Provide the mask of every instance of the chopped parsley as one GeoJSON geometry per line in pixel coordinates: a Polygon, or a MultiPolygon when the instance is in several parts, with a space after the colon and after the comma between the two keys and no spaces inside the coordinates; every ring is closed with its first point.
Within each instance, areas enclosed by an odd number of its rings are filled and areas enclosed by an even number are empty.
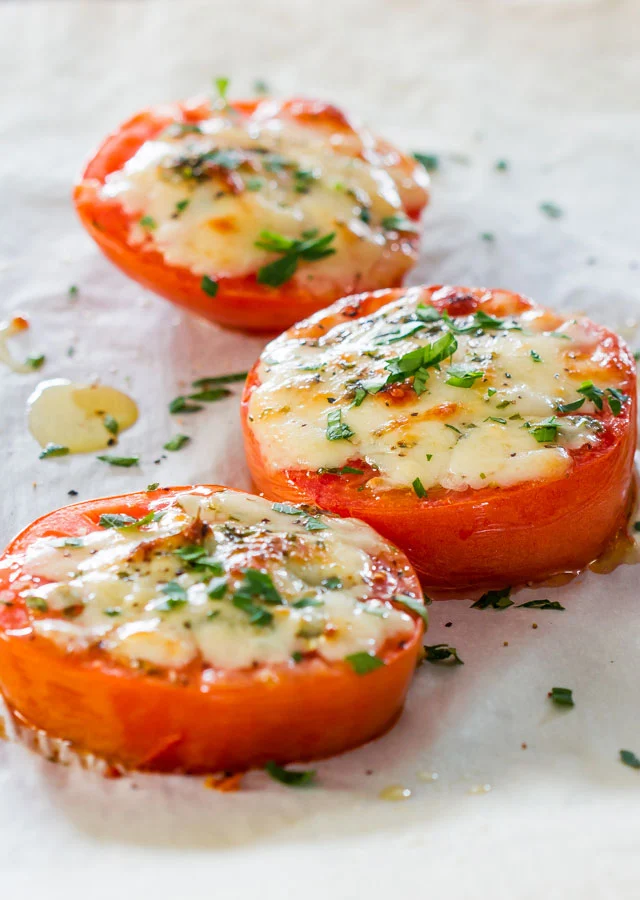
{"type": "Polygon", "coordinates": [[[485,374],[483,370],[479,369],[475,369],[468,365],[464,364],[452,365],[447,371],[446,383],[456,387],[467,388],[471,387],[478,378],[482,378],[485,374]]]}
{"type": "Polygon", "coordinates": [[[99,519],[99,526],[106,528],[113,528],[130,530],[140,528],[141,526],[149,524],[161,518],[164,513],[160,511],[156,512],[150,511],[144,516],[138,519],[126,514],[112,513],[102,514],[99,519]]]}
{"type": "Polygon", "coordinates": [[[415,151],[411,154],[414,159],[424,166],[425,169],[430,172],[436,171],[439,167],[439,157],[434,154],[429,154],[415,151]]]}
{"type": "Polygon", "coordinates": [[[508,170],[509,166],[508,160],[501,159],[496,161],[494,168],[498,171],[504,172],[508,170]]]}
{"type": "Polygon", "coordinates": [[[533,361],[533,362],[538,363],[542,361],[540,356],[535,350],[531,349],[530,351],[530,355],[533,361]]]}
{"type": "Polygon", "coordinates": [[[317,770],[290,770],[280,767],[273,761],[268,761],[265,766],[265,770],[272,779],[290,787],[300,787],[307,786],[312,783],[317,774],[317,770]]]}
{"type": "Polygon", "coordinates": [[[418,498],[422,499],[427,496],[427,491],[424,486],[420,478],[417,477],[413,480],[412,485],[413,489],[418,498]]]}
{"type": "Polygon", "coordinates": [[[129,457],[110,455],[98,455],[97,459],[106,463],[112,466],[128,468],[139,464],[140,456],[133,456],[129,457]]]}
{"type": "Polygon", "coordinates": [[[49,442],[39,455],[39,459],[43,459],[68,455],[70,451],[69,447],[49,442]]]}
{"type": "Polygon", "coordinates": [[[559,424],[555,417],[551,417],[529,427],[530,432],[534,438],[538,443],[555,442],[558,435],[559,424]]]}
{"type": "Polygon", "coordinates": [[[103,418],[103,423],[106,430],[114,436],[118,434],[119,429],[119,425],[116,419],[111,415],[107,413],[103,418]]]}
{"type": "Polygon", "coordinates": [[[176,202],[175,206],[175,210],[176,214],[183,212],[188,206],[190,202],[189,197],[184,199],[176,202]]]}
{"type": "Polygon", "coordinates": [[[73,284],[71,285],[70,285],[67,292],[69,297],[72,298],[76,298],[79,293],[79,289],[77,285],[73,284]]]}
{"type": "Polygon", "coordinates": [[[167,597],[157,608],[163,611],[169,611],[183,607],[187,602],[187,592],[178,582],[172,581],[161,587],[161,592],[167,597]]]}
{"type": "Polygon", "coordinates": [[[121,528],[125,526],[135,524],[138,520],[128,514],[106,513],[108,514],[102,514],[99,519],[99,525],[104,528],[121,528]]]}
{"type": "Polygon", "coordinates": [[[551,601],[547,599],[540,599],[527,602],[523,604],[519,604],[516,608],[528,608],[544,610],[554,610],[563,611],[566,609],[557,601],[551,601]]]}
{"type": "Polygon", "coordinates": [[[381,224],[383,229],[388,231],[411,232],[417,232],[418,228],[416,224],[409,219],[405,214],[394,214],[383,218],[382,217],[381,224]]]}
{"type": "Polygon", "coordinates": [[[212,578],[207,587],[207,594],[210,599],[217,600],[222,598],[228,589],[227,579],[223,574],[212,578]]]}
{"type": "Polygon", "coordinates": [[[211,402],[215,402],[230,395],[231,391],[223,387],[217,388],[210,388],[202,390],[192,394],[188,395],[188,399],[193,401],[210,403],[211,402]]]}
{"type": "Polygon", "coordinates": [[[300,260],[309,261],[316,261],[336,253],[335,248],[330,246],[336,235],[335,231],[318,238],[318,229],[302,232],[302,239],[292,239],[273,231],[261,231],[259,240],[255,242],[255,246],[268,252],[281,254],[281,258],[260,268],[257,277],[258,282],[273,287],[278,287],[290,280],[297,270],[300,260]]]}
{"type": "Polygon", "coordinates": [[[393,601],[405,607],[420,617],[426,626],[428,626],[428,614],[425,603],[420,600],[405,594],[398,594],[393,597],[393,601]]]}
{"type": "Polygon", "coordinates": [[[170,413],[174,414],[182,412],[183,413],[194,413],[203,409],[202,405],[190,402],[186,397],[181,395],[173,399],[170,403],[168,408],[170,413]]]}
{"type": "Polygon", "coordinates": [[[561,207],[553,202],[549,201],[539,203],[539,210],[551,218],[559,218],[563,215],[563,211],[561,207]]]}
{"type": "Polygon", "coordinates": [[[202,276],[200,285],[203,292],[209,296],[214,297],[217,295],[219,286],[217,281],[216,281],[206,274],[202,276]]]}
{"type": "Polygon", "coordinates": [[[635,769],[640,769],[640,760],[637,755],[633,752],[628,750],[619,750],[620,761],[624,764],[635,769]]]}
{"type": "Polygon", "coordinates": [[[616,417],[620,415],[622,407],[622,405],[628,402],[630,398],[620,390],[613,388],[608,388],[607,391],[609,406],[612,413],[616,417]]]}
{"type": "Polygon", "coordinates": [[[269,574],[250,568],[245,570],[243,580],[235,592],[232,599],[233,605],[245,612],[249,617],[250,623],[263,627],[271,624],[273,617],[271,613],[253,602],[256,598],[269,605],[278,605],[282,603],[282,599],[269,574]]]}
{"type": "Polygon", "coordinates": [[[41,368],[45,362],[46,358],[44,354],[40,354],[36,355],[29,355],[25,361],[25,365],[36,371],[41,368]]]}
{"type": "Polygon", "coordinates": [[[482,232],[481,234],[480,232],[480,237],[483,241],[488,242],[494,242],[495,240],[495,234],[492,232],[482,232]]]}
{"type": "Polygon", "coordinates": [[[342,582],[340,578],[336,576],[330,576],[322,580],[321,585],[328,590],[338,590],[342,588],[342,582]]]}
{"type": "Polygon", "coordinates": [[[413,375],[413,390],[420,396],[426,389],[426,383],[429,377],[428,369],[432,367],[439,367],[440,363],[453,355],[457,348],[457,339],[449,331],[435,341],[409,351],[401,357],[390,358],[385,364],[385,368],[389,371],[384,387],[402,381],[413,375]]]}
{"type": "Polygon", "coordinates": [[[553,703],[557,705],[572,707],[575,705],[572,695],[572,690],[564,687],[552,687],[549,696],[553,703]]]}
{"type": "Polygon", "coordinates": [[[139,221],[140,226],[149,230],[153,230],[158,226],[154,218],[148,215],[144,215],[139,221]]]}
{"type": "Polygon", "coordinates": [[[357,675],[365,675],[385,665],[384,661],[376,655],[365,652],[358,652],[346,656],[345,660],[352,668],[357,675]]]}
{"type": "Polygon", "coordinates": [[[158,489],[159,485],[159,482],[155,482],[147,485],[146,489],[146,492],[152,492],[158,489]]]}
{"type": "Polygon", "coordinates": [[[163,445],[164,449],[174,452],[179,450],[190,442],[191,438],[187,435],[178,433],[163,445]]]}
{"type": "Polygon", "coordinates": [[[347,440],[353,436],[354,432],[346,423],[342,422],[342,409],[332,409],[327,416],[326,438],[331,441],[342,440],[347,440]]]}
{"type": "Polygon", "coordinates": [[[227,103],[227,94],[230,82],[230,79],[227,77],[216,77],[214,80],[214,84],[217,91],[219,97],[221,101],[225,104],[227,103]]]}
{"type": "Polygon", "coordinates": [[[500,590],[491,590],[485,593],[476,601],[470,607],[483,610],[489,608],[497,610],[503,610],[513,605],[513,601],[510,598],[510,586],[500,590]]]}
{"type": "Polygon", "coordinates": [[[360,475],[364,474],[364,470],[346,465],[347,466],[339,467],[321,468],[317,470],[319,474],[325,474],[342,475],[353,474],[360,475]]]}
{"type": "Polygon", "coordinates": [[[244,372],[232,373],[224,375],[212,376],[204,376],[192,382],[192,387],[201,387],[210,388],[211,386],[231,383],[245,381],[248,374],[245,370],[244,372]]]}
{"type": "Polygon", "coordinates": [[[435,664],[463,665],[464,663],[458,654],[457,649],[446,644],[437,644],[435,645],[425,645],[424,649],[426,652],[425,661],[435,664]]]}

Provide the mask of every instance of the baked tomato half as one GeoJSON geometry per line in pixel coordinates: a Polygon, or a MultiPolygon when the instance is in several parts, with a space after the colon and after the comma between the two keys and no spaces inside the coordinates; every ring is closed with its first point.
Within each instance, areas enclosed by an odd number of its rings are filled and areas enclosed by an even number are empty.
{"type": "Polygon", "coordinates": [[[418,218],[427,201],[428,175],[422,165],[355,124],[334,106],[305,98],[282,101],[264,99],[233,103],[196,101],[143,110],[105,140],[85,169],[73,197],[82,222],[104,253],[131,278],[170,300],[222,325],[254,331],[279,331],[353,291],[400,284],[416,260],[419,238],[418,218]]]}
{"type": "Polygon", "coordinates": [[[425,613],[419,582],[405,556],[364,523],[330,516],[309,507],[270,503],[261,498],[217,486],[163,489],[80,503],[57,510],[35,521],[10,544],[0,562],[0,687],[9,706],[23,722],[126,768],[184,772],[237,771],[266,764],[325,757],[358,745],[384,732],[399,714],[420,651],[425,613]]]}
{"type": "Polygon", "coordinates": [[[249,376],[243,398],[243,424],[249,465],[257,488],[271,499],[311,502],[338,513],[364,519],[405,551],[426,585],[447,589],[518,584],[581,568],[598,556],[623,520],[630,492],[636,435],[636,382],[634,360],[619,336],[583,317],[571,318],[546,310],[524,297],[507,291],[434,286],[351,296],[293,328],[268,345],[249,376]]]}

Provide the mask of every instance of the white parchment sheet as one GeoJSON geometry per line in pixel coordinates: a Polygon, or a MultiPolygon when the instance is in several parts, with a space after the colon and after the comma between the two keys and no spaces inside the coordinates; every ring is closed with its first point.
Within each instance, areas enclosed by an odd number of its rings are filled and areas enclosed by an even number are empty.
{"type": "MultiPolygon", "coordinates": [[[[16,352],[46,352],[46,367],[30,376],[1,371],[2,543],[37,515],[67,502],[72,488],[83,498],[143,488],[148,483],[220,482],[249,488],[240,438],[237,395],[179,423],[166,406],[196,376],[242,370],[252,363],[263,343],[197,320],[137,287],[105,261],[79,227],[70,204],[70,186],[83,161],[103,134],[143,105],[183,97],[208,87],[212,76],[229,75],[236,97],[263,78],[279,93],[297,92],[334,99],[407,148],[439,154],[420,265],[410,280],[499,286],[529,293],[540,302],[586,313],[621,330],[635,347],[640,304],[639,235],[640,9],[634,0],[441,0],[286,0],[231,2],[127,0],[12,0],[0,3],[0,275],[2,316],[24,313],[33,325],[16,352]],[[41,378],[99,379],[130,393],[140,405],[140,420],[120,441],[120,452],[141,454],[140,469],[109,469],[91,455],[41,461],[25,422],[25,400],[41,378]],[[193,435],[191,445],[154,465],[164,443],[177,429],[193,435]],[[547,200],[560,206],[564,215],[552,220],[538,209],[547,200]],[[495,171],[496,160],[507,159],[508,172],[495,171]],[[80,287],[76,300],[67,297],[70,284],[80,287]]],[[[640,568],[625,565],[606,577],[587,573],[562,588],[519,591],[517,602],[548,596],[564,604],[566,612],[471,610],[469,598],[432,605],[429,641],[456,645],[465,665],[449,669],[425,664],[416,676],[405,714],[387,738],[319,766],[319,787],[295,792],[253,773],[240,794],[224,795],[204,788],[202,779],[133,776],[115,781],[49,763],[18,746],[0,741],[0,896],[10,898],[224,898],[372,900],[392,896],[558,900],[640,897],[640,773],[618,763],[621,747],[640,752],[640,568]],[[576,706],[567,712],[554,708],[545,695],[554,684],[573,688],[576,706]],[[392,783],[412,789],[412,798],[395,804],[379,800],[379,791],[392,783]]]]}

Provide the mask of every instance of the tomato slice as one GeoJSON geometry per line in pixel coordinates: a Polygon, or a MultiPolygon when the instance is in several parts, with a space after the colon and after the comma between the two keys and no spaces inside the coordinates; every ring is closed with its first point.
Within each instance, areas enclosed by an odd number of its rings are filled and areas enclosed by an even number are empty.
{"type": "MultiPolygon", "coordinates": [[[[401,211],[408,223],[406,232],[381,233],[372,245],[376,254],[357,272],[349,261],[362,237],[336,218],[331,227],[346,238],[339,252],[342,270],[326,277],[315,277],[313,265],[308,263],[308,281],[296,276],[275,287],[259,282],[256,270],[237,274],[207,270],[206,276],[218,286],[210,291],[203,289],[203,273],[195,274],[189,265],[168,262],[150,232],[143,243],[131,241],[131,232],[141,215],[127,212],[118,197],[105,197],[102,189],[108,176],[122,169],[143,145],[159,137],[169,126],[194,127],[220,113],[207,102],[194,101],[143,110],[107,137],[88,164],[74,191],[75,206],[84,226],[106,256],[126,274],[150,290],[187,309],[224,326],[251,331],[279,331],[350,292],[401,284],[405,273],[418,257],[419,233],[417,222],[428,198],[428,176],[422,166],[387,143],[354,126],[341,111],[332,105],[312,100],[294,99],[280,103],[270,100],[235,102],[225,109],[239,122],[293,123],[316,140],[330,142],[334,155],[373,163],[385,178],[391,173],[404,201],[401,211]]],[[[239,192],[240,203],[248,192],[234,171],[223,171],[233,192],[239,192]]],[[[292,198],[307,192],[304,180],[293,188],[292,198]]],[[[232,232],[236,226],[232,220],[215,224],[232,232]]],[[[248,240],[251,248],[260,231],[258,219],[253,219],[257,232],[248,240]]],[[[305,215],[308,230],[314,228],[312,211],[305,215]]],[[[363,198],[354,191],[354,210],[363,198]]],[[[362,221],[357,227],[365,228],[366,212],[361,211],[362,221]]],[[[210,222],[197,225],[200,230],[213,226],[210,222]]],[[[336,182],[336,190],[345,187],[336,182]]]]}
{"type": "MultiPolygon", "coordinates": [[[[567,340],[567,364],[591,367],[594,382],[605,377],[624,397],[619,409],[604,400],[600,410],[594,407],[589,415],[598,431],[597,441],[566,450],[571,463],[559,478],[535,478],[504,487],[495,485],[459,491],[436,486],[421,497],[409,483],[406,487],[382,485],[370,460],[359,455],[356,441],[352,454],[338,473],[296,465],[284,467],[272,445],[261,442],[250,412],[252,398],[262,383],[258,361],[247,379],[241,408],[247,458],[256,488],[270,499],[315,503],[340,515],[360,517],[405,551],[427,587],[457,590],[477,586],[499,587],[544,579],[553,574],[580,570],[600,554],[624,522],[631,491],[633,458],[636,442],[636,380],[634,359],[621,339],[605,328],[580,317],[576,325],[590,349],[583,354],[567,340]]],[[[463,317],[483,313],[495,317],[530,313],[550,333],[568,323],[564,318],[512,292],[437,286],[419,289],[423,303],[449,315],[454,326],[463,317]]],[[[362,321],[358,336],[365,335],[367,318],[408,294],[403,290],[389,290],[349,297],[293,328],[264,350],[264,359],[286,345],[295,349],[300,343],[331,340],[331,328],[342,334],[353,321],[362,321]]],[[[388,386],[377,398],[384,398],[385,405],[406,415],[407,404],[417,400],[409,380],[388,386]]],[[[298,425],[309,425],[311,415],[304,399],[294,410],[298,425]]],[[[353,365],[345,366],[345,380],[355,378],[353,365]]],[[[447,418],[450,411],[444,407],[430,412],[447,418]]],[[[558,412],[556,421],[562,422],[563,412],[558,412]]],[[[431,447],[418,445],[422,453],[431,447]]],[[[349,419],[348,406],[341,407],[349,419]]]]}
{"type": "Polygon", "coordinates": [[[258,498],[214,485],[195,488],[166,488],[73,504],[37,519],[12,541],[0,560],[0,687],[8,704],[21,721],[69,742],[79,751],[94,753],[111,763],[131,768],[176,772],[240,771],[273,760],[280,764],[329,756],[366,742],[388,729],[399,715],[417,660],[424,628],[421,616],[395,599],[398,594],[408,595],[419,608],[423,599],[418,580],[403,554],[366,529],[380,551],[370,557],[370,596],[408,614],[402,639],[389,633],[377,653],[377,669],[361,675],[343,658],[331,660],[312,650],[296,661],[255,663],[241,668],[212,666],[198,653],[183,666],[129,664],[109,650],[109,636],[79,644],[59,645],[37,623],[66,622],[70,610],[41,609],[28,594],[48,584],[47,577],[35,576],[23,556],[38,539],[66,539],[73,552],[74,538],[105,532],[99,517],[114,514],[135,519],[172,510],[179,495],[213,496],[220,492],[262,503],[258,498]]]}

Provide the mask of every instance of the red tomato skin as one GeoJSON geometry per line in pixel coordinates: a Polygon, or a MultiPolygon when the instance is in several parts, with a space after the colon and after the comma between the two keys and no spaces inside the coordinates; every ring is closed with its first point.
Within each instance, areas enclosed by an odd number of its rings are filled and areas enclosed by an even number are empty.
{"type": "MultiPolygon", "coordinates": [[[[420,653],[423,624],[414,614],[415,630],[405,643],[388,642],[379,653],[387,664],[365,676],[358,676],[346,662],[331,664],[313,656],[298,664],[264,665],[252,670],[222,670],[205,679],[200,663],[174,673],[158,670],[152,674],[122,665],[102,652],[66,653],[30,628],[30,614],[20,600],[11,606],[0,607],[0,691],[18,720],[55,738],[66,740],[79,752],[93,754],[125,769],[193,773],[244,770],[263,766],[269,760],[286,763],[327,757],[355,747],[384,733],[398,718],[420,653]]],[[[19,534],[0,558],[0,591],[11,591],[9,573],[1,564],[6,556],[21,552],[35,537],[53,537],[83,533],[105,512],[126,512],[139,518],[149,510],[149,503],[190,489],[178,487],[78,503],[41,517],[19,534]]],[[[402,590],[420,591],[418,578],[405,560],[402,590]]]]}
{"type": "MultiPolygon", "coordinates": [[[[637,402],[634,360],[622,339],[600,326],[595,326],[612,358],[611,365],[621,373],[621,389],[631,398],[618,417],[607,418],[608,436],[596,452],[575,451],[574,464],[566,476],[554,481],[529,482],[506,489],[492,488],[466,492],[441,491],[439,497],[420,500],[412,490],[359,490],[367,476],[338,476],[300,470],[270,470],[248,420],[248,407],[252,389],[259,383],[257,362],[247,378],[242,401],[242,420],[247,460],[256,489],[269,499],[312,503],[339,514],[361,518],[404,551],[416,569],[424,587],[448,591],[482,587],[501,587],[541,581],[557,574],[579,572],[600,555],[625,524],[631,498],[634,454],[637,440],[637,402]]],[[[318,336],[339,322],[369,314],[404,293],[399,289],[347,298],[289,331],[292,335],[318,336]]],[[[524,297],[508,292],[458,287],[449,289],[459,295],[453,302],[437,301],[434,305],[464,314],[470,311],[465,304],[470,294],[486,312],[498,316],[506,303],[521,308],[540,308],[524,297]]],[[[424,289],[432,294],[443,288],[437,285],[424,289]]],[[[555,320],[562,321],[552,311],[545,312],[555,320]]]]}
{"type": "MultiPolygon", "coordinates": [[[[176,120],[194,123],[208,117],[211,109],[207,101],[195,100],[141,111],[105,139],[89,162],[74,189],[73,198],[77,213],[84,227],[107,258],[131,278],[146,288],[187,310],[225,327],[260,333],[278,332],[332,303],[340,297],[363,287],[354,281],[329,289],[322,295],[312,294],[294,282],[288,282],[276,289],[258,283],[256,275],[237,277],[211,276],[219,286],[214,298],[204,292],[201,285],[202,278],[187,268],[168,264],[160,252],[151,248],[133,246],[127,241],[131,220],[117,202],[104,200],[99,195],[100,188],[108,174],[121,168],[147,140],[151,139],[176,120]]],[[[297,98],[281,104],[285,113],[316,128],[323,126],[333,133],[354,131],[345,115],[330,104],[297,98]]],[[[398,165],[410,175],[415,172],[428,185],[428,179],[421,166],[386,142],[379,140],[376,147],[394,156],[398,165]]],[[[250,115],[261,101],[237,101],[231,105],[242,114],[250,115]]],[[[420,237],[418,233],[406,236],[405,243],[411,246],[414,263],[417,258],[420,237]]],[[[407,216],[417,223],[428,198],[424,205],[406,209],[407,216]]],[[[403,282],[400,276],[391,286],[398,286],[403,282]]]]}

